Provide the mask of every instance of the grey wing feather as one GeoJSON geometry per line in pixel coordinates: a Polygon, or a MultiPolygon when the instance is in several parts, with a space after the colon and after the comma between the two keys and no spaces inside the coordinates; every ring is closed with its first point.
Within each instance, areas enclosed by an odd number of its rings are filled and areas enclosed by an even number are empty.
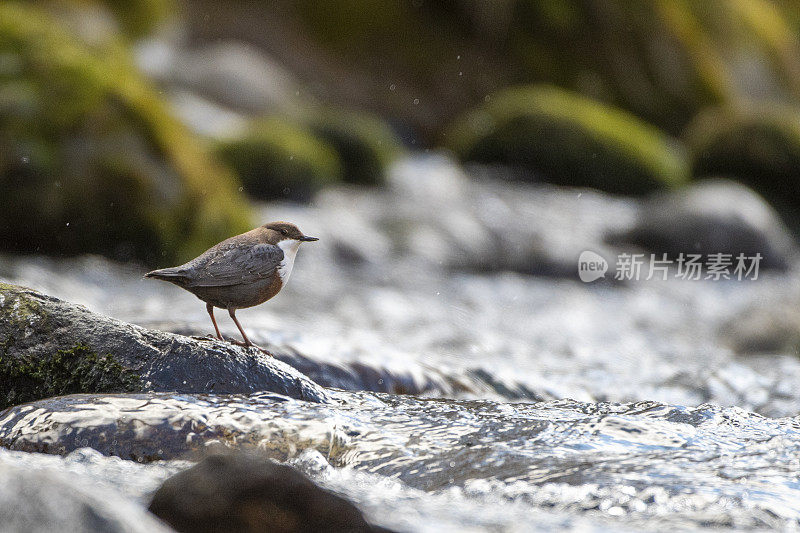
{"type": "Polygon", "coordinates": [[[202,255],[179,268],[180,273],[187,278],[185,285],[189,287],[206,286],[224,286],[255,282],[270,277],[284,258],[284,253],[280,247],[270,244],[230,244],[213,248],[202,255]]]}

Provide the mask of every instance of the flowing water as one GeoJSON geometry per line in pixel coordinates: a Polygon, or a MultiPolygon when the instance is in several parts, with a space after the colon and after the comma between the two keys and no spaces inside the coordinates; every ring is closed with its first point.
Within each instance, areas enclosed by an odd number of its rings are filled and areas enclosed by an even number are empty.
{"type": "MultiPolygon", "coordinates": [[[[800,339],[798,268],[782,274],[763,272],[757,281],[649,281],[581,283],[577,277],[577,257],[582,250],[615,253],[603,236],[628,228],[637,215],[637,203],[589,192],[493,181],[489,171],[475,169],[469,179],[453,164],[440,156],[417,156],[396,165],[387,191],[337,189],[323,194],[310,206],[264,205],[262,220],[288,219],[321,241],[301,246],[289,285],[272,302],[237,314],[252,339],[290,347],[321,380],[345,388],[331,405],[310,404],[267,394],[240,396],[166,394],[67,398],[13,422],[28,429],[30,450],[40,449],[37,436],[68,420],[66,459],[5,450],[0,460],[32,468],[65,467],[87,483],[111,483],[130,475],[138,479],[122,491],[142,503],[162,479],[186,465],[186,447],[201,449],[209,443],[259,447],[274,458],[299,466],[317,481],[352,498],[376,523],[406,531],[527,530],[644,530],[720,528],[800,528],[800,366],[793,335],[800,339]],[[111,430],[135,436],[99,450],[139,461],[103,457],[85,448],[111,430]],[[786,339],[782,345],[758,344],[763,337],[786,339]],[[374,391],[418,393],[412,397],[374,391]],[[124,431],[135,421],[137,432],[124,431]]],[[[140,278],[144,269],[90,257],[67,259],[19,257],[2,260],[0,276],[143,326],[206,334],[211,327],[202,302],[170,285],[140,278]]],[[[224,335],[238,335],[227,318],[220,320],[224,335]]]]}

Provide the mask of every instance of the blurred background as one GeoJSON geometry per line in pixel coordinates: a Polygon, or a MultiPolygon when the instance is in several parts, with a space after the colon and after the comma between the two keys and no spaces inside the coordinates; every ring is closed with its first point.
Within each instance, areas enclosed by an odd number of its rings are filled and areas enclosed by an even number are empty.
{"type": "Polygon", "coordinates": [[[790,0],[656,0],[642,3],[619,0],[341,0],[335,1],[55,0],[22,2],[4,1],[0,7],[0,187],[4,199],[0,217],[0,246],[7,251],[67,255],[91,253],[158,266],[185,260],[222,239],[263,222],[252,215],[251,200],[308,202],[330,187],[380,188],[395,161],[417,152],[440,151],[459,161],[497,169],[498,179],[594,188],[614,195],[633,196],[680,188],[707,177],[725,177],[752,187],[793,227],[800,204],[800,4],[790,0]]]}

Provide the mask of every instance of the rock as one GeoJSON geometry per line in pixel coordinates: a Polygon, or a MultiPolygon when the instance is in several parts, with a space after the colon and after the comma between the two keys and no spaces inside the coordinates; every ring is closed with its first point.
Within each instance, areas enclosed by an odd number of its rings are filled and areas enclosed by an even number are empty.
{"type": "Polygon", "coordinates": [[[123,260],[137,259],[154,265],[190,259],[218,241],[251,228],[249,208],[232,173],[213,159],[207,149],[174,118],[156,90],[135,70],[118,35],[108,44],[87,44],[52,16],[35,6],[7,2],[0,4],[0,53],[3,80],[2,113],[0,124],[0,185],[6,204],[0,212],[0,247],[10,251],[66,254],[97,253],[123,260]]]}
{"type": "Polygon", "coordinates": [[[50,396],[73,393],[151,391],[238,393],[266,391],[315,402],[325,401],[327,394],[324,389],[296,370],[254,349],[248,351],[225,342],[191,338],[164,332],[152,331],[93,313],[86,309],[22,287],[0,283],[0,385],[0,408],[50,396]]]}
{"type": "Polygon", "coordinates": [[[743,355],[783,354],[787,353],[797,355],[800,351],[800,313],[798,309],[798,299],[796,295],[784,301],[776,301],[772,299],[767,303],[753,305],[745,309],[719,327],[719,335],[723,344],[727,345],[738,354],[743,355]]]}
{"type": "Polygon", "coordinates": [[[274,117],[255,122],[243,136],[221,142],[217,149],[218,156],[236,171],[250,195],[263,199],[281,199],[307,200],[323,186],[340,181],[342,176],[342,170],[339,158],[333,147],[318,138],[304,126],[280,118],[274,117]]]}
{"type": "Polygon", "coordinates": [[[242,454],[210,455],[192,468],[177,474],[165,481],[153,497],[149,510],[179,532],[193,533],[212,532],[258,532],[267,531],[285,533],[316,532],[320,531],[350,533],[388,531],[370,525],[356,507],[344,498],[319,487],[295,469],[252,455],[242,454]]]}
{"type": "Polygon", "coordinates": [[[485,104],[456,121],[448,130],[445,142],[464,160],[485,163],[500,163],[524,169],[527,177],[535,177],[549,183],[593,188],[618,194],[643,194],[659,189],[677,187],[688,179],[688,166],[679,143],[653,127],[622,111],[557,88],[544,86],[528,86],[505,90],[492,96],[485,104]]]}
{"type": "Polygon", "coordinates": [[[700,114],[689,127],[686,139],[691,151],[695,175],[720,175],[729,176],[750,186],[777,206],[791,208],[793,220],[800,207],[800,131],[800,110],[794,108],[774,109],[733,110],[725,108],[708,110],[700,114]]]}
{"type": "Polygon", "coordinates": [[[4,531],[70,531],[92,533],[166,533],[172,530],[142,508],[114,491],[85,481],[72,474],[50,469],[40,469],[32,470],[11,465],[0,460],[0,528],[4,531]]]}
{"type": "Polygon", "coordinates": [[[296,107],[296,92],[299,87],[293,76],[280,65],[252,46],[237,41],[225,41],[214,43],[199,49],[181,51],[175,55],[174,60],[168,69],[164,69],[163,77],[168,77],[170,82],[181,85],[210,99],[242,112],[251,113],[261,113],[288,111],[296,107]]]}
{"type": "Polygon", "coordinates": [[[762,257],[759,268],[785,270],[796,252],[793,239],[775,211],[760,197],[749,188],[726,179],[709,179],[675,192],[655,196],[643,205],[638,220],[632,229],[621,238],[657,253],[667,253],[672,258],[681,253],[708,254],[719,253],[750,256],[760,253],[762,257]]]}
{"type": "Polygon", "coordinates": [[[389,164],[402,152],[400,142],[388,125],[376,117],[368,114],[330,110],[315,114],[310,120],[309,125],[313,132],[337,151],[343,168],[343,181],[360,185],[379,185],[384,183],[389,164]]]}

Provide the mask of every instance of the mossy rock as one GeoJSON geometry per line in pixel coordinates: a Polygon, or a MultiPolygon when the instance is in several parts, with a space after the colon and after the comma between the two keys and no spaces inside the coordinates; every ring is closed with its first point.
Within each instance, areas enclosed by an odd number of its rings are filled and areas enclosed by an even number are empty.
{"type": "Polygon", "coordinates": [[[701,113],[687,130],[686,139],[691,151],[694,175],[718,174],[733,177],[747,184],[781,208],[800,209],[800,108],[738,110],[716,108],[701,113]]]}
{"type": "MultiPolygon", "coordinates": [[[[200,340],[170,333],[149,330],[90,312],[84,307],[68,303],[27,288],[0,283],[0,411],[8,406],[53,396],[77,393],[172,391],[181,392],[252,393],[258,391],[270,391],[309,401],[325,401],[327,393],[304,375],[274,358],[220,341],[200,340]]],[[[279,347],[269,346],[278,353],[279,347]]]]}
{"type": "Polygon", "coordinates": [[[342,181],[342,168],[336,152],[330,145],[315,137],[313,133],[302,126],[279,117],[271,117],[254,122],[246,133],[239,138],[221,142],[217,149],[218,156],[235,170],[249,194],[260,199],[278,199],[307,200],[323,186],[342,181]]]}
{"type": "Polygon", "coordinates": [[[60,350],[50,356],[33,359],[12,358],[4,354],[0,354],[0,381],[4,385],[0,401],[0,409],[49,397],[78,393],[125,392],[137,391],[141,389],[139,376],[121,365],[119,361],[111,354],[99,355],[85,345],[79,344],[67,350],[60,350]]]}
{"type": "Polygon", "coordinates": [[[643,194],[659,189],[677,187],[688,180],[688,165],[680,144],[655,128],[626,113],[567,91],[547,86],[529,86],[508,89],[490,97],[485,105],[467,114],[450,127],[445,137],[445,143],[464,160],[486,163],[499,163],[521,168],[529,175],[547,182],[563,185],[588,187],[619,194],[643,194]]]}
{"type": "Polygon", "coordinates": [[[336,150],[343,167],[343,181],[360,185],[379,185],[384,183],[388,165],[403,152],[400,141],[388,125],[377,117],[363,113],[336,111],[331,110],[322,113],[309,121],[310,127],[315,134],[329,144],[336,150]]]}
{"type": "Polygon", "coordinates": [[[0,217],[0,241],[6,250],[63,254],[98,253],[123,260],[136,259],[152,264],[165,264],[187,259],[225,238],[251,227],[249,208],[231,172],[213,160],[207,150],[170,113],[156,91],[137,72],[123,41],[90,47],[62,29],[58,22],[45,12],[29,4],[0,3],[0,188],[5,194],[0,217]]]}

